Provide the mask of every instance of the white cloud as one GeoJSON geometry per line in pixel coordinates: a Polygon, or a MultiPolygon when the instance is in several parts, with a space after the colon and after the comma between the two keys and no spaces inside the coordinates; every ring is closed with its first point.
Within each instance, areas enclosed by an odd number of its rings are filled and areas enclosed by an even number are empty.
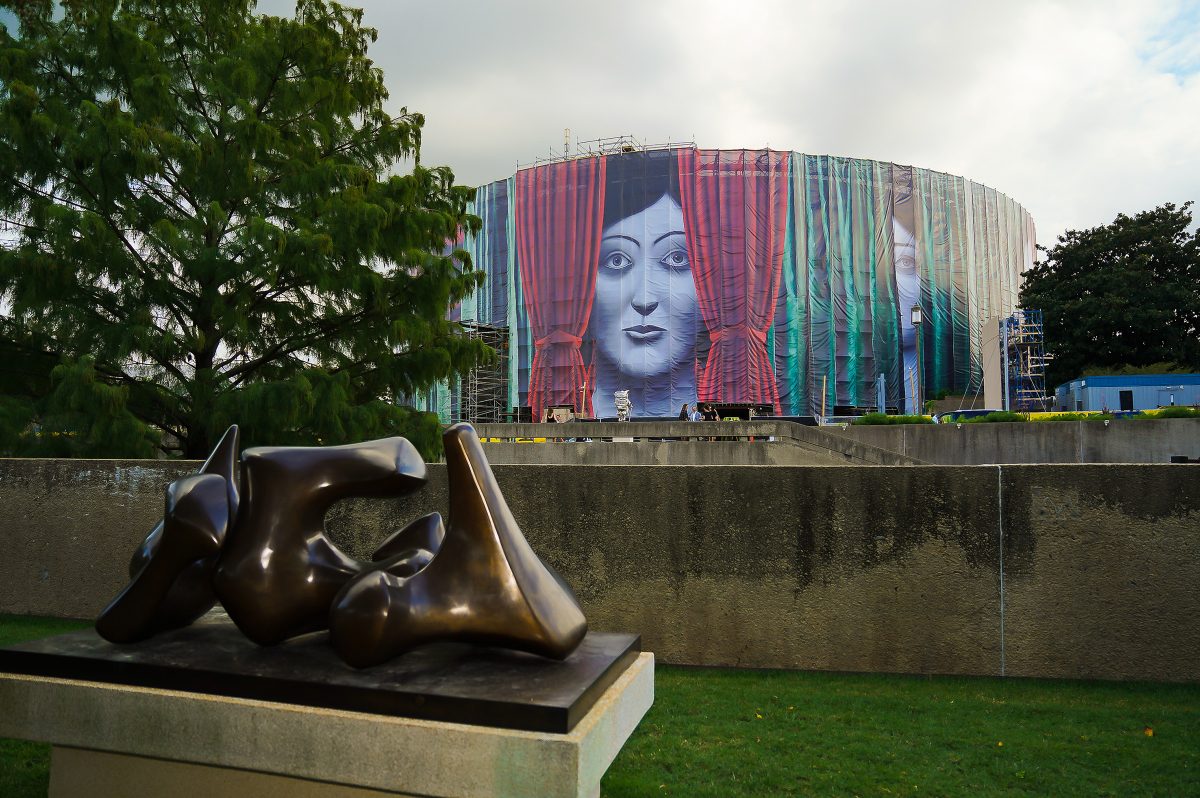
{"type": "MultiPolygon", "coordinates": [[[[952,172],[994,186],[1023,204],[1033,215],[1046,244],[1065,229],[1107,224],[1115,215],[1196,197],[1200,171],[1200,13],[1186,0],[1009,0],[1001,4],[941,0],[820,2],[776,0],[573,3],[365,0],[366,20],[381,33],[371,55],[384,70],[393,101],[426,114],[424,161],[451,165],[462,183],[481,183],[510,175],[515,164],[561,148],[564,126],[581,140],[628,133],[651,143],[694,138],[700,146],[773,148],[876,158],[952,172]]],[[[285,0],[271,0],[260,8],[274,14],[291,8],[285,0]]]]}

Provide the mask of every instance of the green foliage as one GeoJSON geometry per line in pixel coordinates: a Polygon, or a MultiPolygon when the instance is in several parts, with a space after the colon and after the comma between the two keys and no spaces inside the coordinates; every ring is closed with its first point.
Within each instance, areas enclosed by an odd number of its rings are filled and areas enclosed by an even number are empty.
{"type": "Polygon", "coordinates": [[[929,416],[921,415],[890,415],[882,413],[867,413],[855,419],[851,424],[856,425],[890,425],[913,424],[930,424],[934,421],[929,416]]]}
{"type": "Polygon", "coordinates": [[[93,358],[85,357],[75,362],[67,361],[55,368],[52,374],[55,386],[44,406],[39,430],[28,453],[37,456],[76,457],[96,456],[146,458],[153,456],[160,441],[157,433],[135,417],[127,408],[128,386],[111,385],[98,378],[93,358]]]}
{"type": "Polygon", "coordinates": [[[985,415],[962,419],[959,423],[993,423],[1016,422],[1023,422],[1028,420],[1026,416],[1020,413],[1005,411],[996,411],[985,415]]]}
{"type": "Polygon", "coordinates": [[[1062,412],[1035,416],[1028,419],[1034,423],[1064,421],[1109,421],[1114,419],[1114,415],[1110,413],[1093,413],[1071,412],[1062,412]]]}
{"type": "Polygon", "coordinates": [[[0,396],[0,455],[40,457],[113,457],[144,458],[153,457],[160,442],[158,433],[127,410],[128,387],[111,385],[98,378],[92,357],[85,357],[77,361],[65,361],[51,371],[52,388],[47,395],[36,400],[27,396],[0,396]]]}
{"type": "Polygon", "coordinates": [[[1170,203],[1131,217],[1121,214],[1111,224],[1082,231],[1067,231],[1024,278],[1020,305],[1044,311],[1046,350],[1053,355],[1046,378],[1051,387],[1084,374],[1097,374],[1109,369],[1121,374],[1167,362],[1185,370],[1200,371],[1200,232],[1189,234],[1192,218],[1190,201],[1178,208],[1170,203]]]}
{"type": "Polygon", "coordinates": [[[1196,408],[1183,406],[1176,406],[1144,411],[1133,418],[1146,420],[1163,419],[1194,418],[1200,418],[1200,408],[1196,408]]]}
{"type": "Polygon", "coordinates": [[[1135,366],[1124,364],[1117,366],[1087,366],[1078,376],[1115,376],[1148,374],[1152,375],[1167,374],[1190,373],[1196,370],[1172,361],[1163,361],[1140,366],[1135,366]]]}
{"type": "MultiPolygon", "coordinates": [[[[466,253],[445,246],[480,223],[465,212],[473,190],[455,185],[450,170],[420,164],[421,114],[386,112],[384,78],[366,54],[376,32],[362,25],[362,12],[322,0],[299,0],[293,19],[255,15],[252,0],[102,0],[94,3],[19,3],[20,35],[0,34],[0,217],[18,233],[0,252],[0,301],[11,309],[0,321],[0,348],[21,353],[27,367],[23,396],[45,399],[51,365],[64,361],[45,420],[94,446],[140,449],[151,427],[192,457],[203,457],[229,420],[244,424],[246,443],[338,443],[381,435],[412,434],[436,451],[430,418],[391,405],[490,357],[490,349],[465,337],[446,310],[482,284],[466,253]]],[[[0,373],[0,384],[21,381],[0,373]]]]}
{"type": "Polygon", "coordinates": [[[0,395],[0,456],[18,456],[25,437],[33,425],[35,407],[33,399],[22,396],[0,395]]]}

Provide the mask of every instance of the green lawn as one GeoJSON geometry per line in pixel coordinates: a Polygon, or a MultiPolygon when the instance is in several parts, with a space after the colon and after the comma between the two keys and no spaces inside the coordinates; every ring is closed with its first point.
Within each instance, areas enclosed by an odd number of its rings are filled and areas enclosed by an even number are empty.
{"type": "MultiPolygon", "coordinates": [[[[906,795],[941,796],[1200,796],[1200,685],[1125,684],[968,678],[937,678],[658,667],[655,704],[602,783],[604,796],[883,796],[906,795]]],[[[0,742],[0,797],[45,796],[48,780],[49,746],[6,740],[0,742]]],[[[81,627],[81,623],[0,616],[0,645],[81,627]]]]}
{"type": "Polygon", "coordinates": [[[605,778],[604,796],[768,796],[791,795],[836,796],[1177,796],[1200,795],[1200,686],[1145,684],[743,671],[660,667],[656,673],[656,702],[605,778]]]}

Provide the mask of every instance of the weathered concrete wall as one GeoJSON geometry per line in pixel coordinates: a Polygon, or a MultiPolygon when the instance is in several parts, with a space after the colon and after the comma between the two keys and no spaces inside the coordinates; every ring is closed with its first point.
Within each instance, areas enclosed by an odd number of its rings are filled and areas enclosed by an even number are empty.
{"type": "Polygon", "coordinates": [[[0,459],[0,612],[92,618],[123,585],[130,556],[162,515],[167,483],[198,468],[200,464],[184,461],[126,460],[0,459]]]}
{"type": "MultiPolygon", "coordinates": [[[[647,648],[665,662],[866,671],[1200,680],[1200,467],[1182,465],[927,467],[732,467],[496,465],[497,478],[534,549],[575,587],[594,629],[640,632],[647,648]]],[[[162,485],[186,464],[0,460],[0,611],[84,617],[94,615],[124,583],[127,557],[159,513],[162,485]]],[[[447,506],[444,466],[433,465],[428,489],[408,499],[343,502],[329,514],[330,535],[347,551],[364,557],[381,537],[420,514],[447,506]]]]}
{"type": "Polygon", "coordinates": [[[790,442],[770,441],[737,442],[733,441],[658,441],[606,442],[600,441],[580,442],[551,440],[544,443],[518,443],[506,441],[486,443],[487,456],[492,463],[501,464],[529,463],[578,466],[587,465],[845,465],[847,458],[828,450],[790,442]]]}
{"type": "Polygon", "coordinates": [[[1005,608],[1005,671],[1012,675],[1129,679],[1200,680],[1200,465],[1082,465],[1003,467],[1005,608]]]}
{"type": "Polygon", "coordinates": [[[1169,463],[1172,454],[1200,458],[1200,419],[1164,419],[1159,420],[1098,422],[1055,422],[874,426],[824,427],[824,431],[883,449],[888,449],[931,464],[958,465],[1041,463],[1169,463]]]}

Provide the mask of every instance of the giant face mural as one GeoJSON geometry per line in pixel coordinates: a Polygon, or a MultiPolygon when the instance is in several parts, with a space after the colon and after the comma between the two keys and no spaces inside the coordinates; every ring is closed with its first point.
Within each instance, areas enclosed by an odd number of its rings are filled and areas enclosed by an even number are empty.
{"type": "MultiPolygon", "coordinates": [[[[996,190],[941,172],[875,161],[774,151],[677,148],[585,157],[533,167],[480,189],[472,210],[483,219],[483,231],[463,242],[489,281],[460,308],[461,318],[507,328],[510,340],[509,405],[534,408],[567,403],[589,416],[612,417],[615,390],[629,390],[636,416],[675,417],[683,403],[718,401],[772,404],[780,415],[803,415],[848,406],[913,411],[918,376],[928,396],[942,389],[973,391],[982,377],[982,329],[987,320],[1008,315],[1016,306],[1020,274],[1032,264],[1035,230],[1026,210],[996,190]],[[924,311],[922,374],[917,376],[916,341],[909,310],[918,303],[924,311]]],[[[444,385],[433,392],[427,405],[449,421],[461,419],[456,390],[444,385]]]]}
{"type": "Polygon", "coordinates": [[[691,271],[681,205],[666,192],[650,206],[608,223],[602,233],[594,303],[585,340],[591,343],[594,360],[593,412],[601,417],[615,415],[612,397],[615,390],[629,390],[631,401],[643,415],[666,416],[683,403],[695,403],[695,344],[698,316],[696,289],[691,271]]]}

